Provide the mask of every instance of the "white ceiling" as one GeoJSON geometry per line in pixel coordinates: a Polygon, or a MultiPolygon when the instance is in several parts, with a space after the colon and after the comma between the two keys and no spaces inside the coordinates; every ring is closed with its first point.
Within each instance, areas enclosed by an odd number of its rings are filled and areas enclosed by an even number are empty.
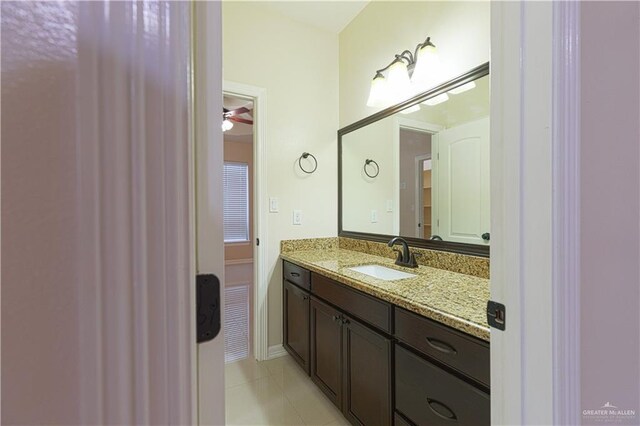
{"type": "Polygon", "coordinates": [[[351,0],[335,1],[331,0],[317,1],[295,0],[293,1],[268,1],[264,2],[269,8],[294,20],[314,26],[334,33],[338,33],[352,21],[369,2],[371,0],[351,0]]]}

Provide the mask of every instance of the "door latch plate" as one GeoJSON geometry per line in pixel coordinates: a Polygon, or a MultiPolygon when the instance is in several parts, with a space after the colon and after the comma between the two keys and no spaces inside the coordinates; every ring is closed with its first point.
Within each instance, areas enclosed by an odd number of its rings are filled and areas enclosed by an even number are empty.
{"type": "Polygon", "coordinates": [[[505,330],[506,324],[506,309],[505,305],[494,301],[489,300],[487,304],[487,321],[490,326],[500,330],[505,330]]]}
{"type": "Polygon", "coordinates": [[[220,331],[221,325],[220,298],[220,283],[218,277],[212,274],[202,274],[196,276],[196,296],[197,310],[196,314],[197,334],[197,342],[200,343],[214,339],[220,331]]]}

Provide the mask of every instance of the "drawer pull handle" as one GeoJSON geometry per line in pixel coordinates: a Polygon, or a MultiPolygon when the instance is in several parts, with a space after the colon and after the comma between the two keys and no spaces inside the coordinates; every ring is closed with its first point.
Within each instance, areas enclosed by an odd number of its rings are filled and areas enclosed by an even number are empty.
{"type": "Polygon", "coordinates": [[[290,272],[290,275],[294,277],[300,277],[300,274],[296,272],[290,272]]]}
{"type": "Polygon", "coordinates": [[[455,348],[448,344],[440,340],[434,338],[426,337],[426,340],[430,347],[441,352],[449,354],[457,354],[457,352],[455,348]]]}
{"type": "Polygon", "coordinates": [[[457,417],[455,413],[448,407],[444,404],[438,401],[433,399],[427,398],[427,401],[430,409],[433,413],[442,418],[448,420],[456,421],[457,417]],[[439,411],[445,412],[443,413],[439,411]]]}

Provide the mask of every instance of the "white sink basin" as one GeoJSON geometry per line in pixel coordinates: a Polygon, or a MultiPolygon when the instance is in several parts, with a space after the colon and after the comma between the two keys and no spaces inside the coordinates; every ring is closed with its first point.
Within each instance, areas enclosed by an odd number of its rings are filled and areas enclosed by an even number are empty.
{"type": "Polygon", "coordinates": [[[388,281],[397,280],[415,277],[416,275],[374,264],[370,265],[366,265],[348,268],[348,269],[382,280],[388,281]]]}

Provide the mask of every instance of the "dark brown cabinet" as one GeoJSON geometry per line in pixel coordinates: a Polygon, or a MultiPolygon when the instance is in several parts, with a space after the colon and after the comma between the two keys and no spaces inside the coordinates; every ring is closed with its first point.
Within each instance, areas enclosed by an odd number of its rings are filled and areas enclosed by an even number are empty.
{"type": "Polygon", "coordinates": [[[365,326],[347,315],[312,296],[311,305],[311,378],[342,412],[348,420],[354,425],[382,426],[392,424],[391,393],[391,355],[392,345],[389,339],[365,326]]]}
{"type": "Polygon", "coordinates": [[[310,306],[311,339],[310,375],[312,379],[334,404],[340,408],[342,403],[342,330],[341,315],[339,311],[313,297],[310,306]]]}
{"type": "Polygon", "coordinates": [[[307,373],[309,372],[309,322],[310,296],[308,292],[285,280],[283,290],[283,313],[284,311],[283,343],[285,348],[307,373]]]}
{"type": "Polygon", "coordinates": [[[488,425],[490,421],[489,376],[489,344],[485,342],[318,274],[284,260],[283,275],[284,347],[310,376],[313,381],[341,411],[352,424],[366,426],[417,426],[458,424],[463,425],[488,425]]]}
{"type": "Polygon", "coordinates": [[[444,425],[458,425],[481,426],[490,424],[490,399],[487,393],[437,366],[429,360],[399,345],[395,345],[395,392],[396,398],[395,409],[417,426],[444,425]]]}
{"type": "Polygon", "coordinates": [[[346,418],[353,424],[371,426],[392,425],[391,392],[392,387],[391,368],[391,355],[392,345],[391,340],[372,330],[352,319],[345,317],[343,327],[343,405],[342,410],[346,418]]]}

